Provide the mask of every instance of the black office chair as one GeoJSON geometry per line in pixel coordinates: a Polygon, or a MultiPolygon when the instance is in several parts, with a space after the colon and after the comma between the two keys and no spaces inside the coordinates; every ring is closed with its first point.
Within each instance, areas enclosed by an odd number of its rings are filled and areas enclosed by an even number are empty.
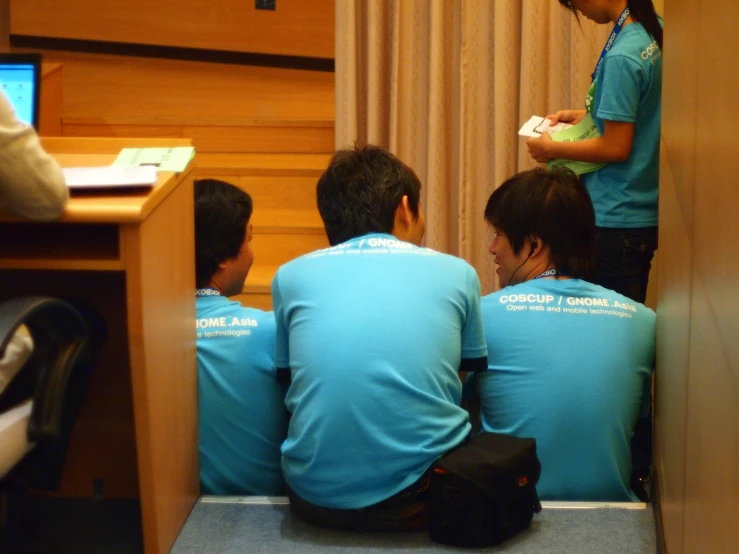
{"type": "MultiPolygon", "coordinates": [[[[26,416],[29,448],[21,457],[8,475],[28,487],[55,491],[59,487],[70,433],[85,399],[99,350],[107,339],[107,331],[102,317],[92,308],[81,302],[38,297],[22,297],[9,300],[0,305],[0,354],[4,353],[6,346],[21,325],[26,325],[33,342],[33,351],[18,373],[0,394],[0,414],[32,398],[32,406],[26,416]]],[[[3,435],[0,433],[0,449],[3,449],[3,435]]]]}

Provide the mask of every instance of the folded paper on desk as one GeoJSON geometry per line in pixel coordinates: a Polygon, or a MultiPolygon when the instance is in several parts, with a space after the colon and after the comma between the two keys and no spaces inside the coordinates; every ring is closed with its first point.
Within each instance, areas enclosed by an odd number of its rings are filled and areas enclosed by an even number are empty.
{"type": "Polygon", "coordinates": [[[86,190],[125,187],[152,187],[157,180],[156,169],[150,166],[132,166],[126,167],[105,166],[101,167],[86,167],[66,168],[62,169],[67,185],[72,190],[86,190]]]}
{"type": "Polygon", "coordinates": [[[123,148],[112,165],[117,166],[148,166],[153,167],[158,171],[163,171],[180,172],[185,169],[195,153],[193,147],[174,147],[170,148],[123,148]]]}

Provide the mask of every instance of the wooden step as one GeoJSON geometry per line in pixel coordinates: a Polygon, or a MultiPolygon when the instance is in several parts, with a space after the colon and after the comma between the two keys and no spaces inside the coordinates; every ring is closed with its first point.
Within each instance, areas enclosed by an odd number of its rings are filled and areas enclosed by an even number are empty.
{"type": "Polygon", "coordinates": [[[287,209],[271,208],[255,210],[251,220],[253,227],[253,235],[257,237],[263,234],[287,234],[318,235],[325,237],[324,226],[317,209],[287,209]]]}
{"type": "Polygon", "coordinates": [[[272,175],[258,176],[244,176],[222,175],[216,177],[233,184],[245,191],[251,196],[254,206],[254,211],[256,218],[264,209],[276,209],[311,210],[316,211],[316,192],[317,176],[276,176],[272,175]]]}
{"type": "Polygon", "coordinates": [[[335,78],[334,73],[242,65],[81,52],[67,52],[55,50],[42,51],[44,61],[62,63],[64,84],[64,115],[70,118],[100,118],[111,122],[146,123],[176,122],[184,124],[203,121],[292,120],[325,121],[335,119],[335,78]]]}
{"type": "Polygon", "coordinates": [[[252,243],[255,259],[255,263],[278,266],[304,254],[328,247],[328,241],[324,234],[312,233],[262,233],[254,232],[252,243]]]}
{"type": "Polygon", "coordinates": [[[241,176],[286,176],[319,177],[327,167],[332,154],[293,154],[257,153],[196,153],[196,170],[199,178],[218,175],[241,176]]]}
{"type": "Polygon", "coordinates": [[[328,163],[329,157],[325,156],[287,154],[279,155],[253,154],[203,154],[197,153],[196,158],[195,179],[210,178],[219,179],[238,186],[250,194],[254,202],[255,212],[258,215],[262,209],[316,209],[316,186],[319,178],[328,163]]]}
{"type": "Polygon", "coordinates": [[[255,257],[255,261],[247,277],[242,293],[236,297],[243,305],[266,310],[272,310],[271,284],[275,274],[281,265],[301,255],[329,246],[321,218],[316,209],[307,210],[275,208],[277,209],[256,209],[252,218],[253,230],[252,247],[255,257]]]}
{"type": "Polygon", "coordinates": [[[308,210],[292,209],[263,209],[255,211],[251,221],[253,226],[252,235],[252,247],[257,265],[278,266],[299,256],[329,246],[321,218],[315,209],[308,210]]]}
{"type": "Polygon", "coordinates": [[[270,294],[272,281],[279,267],[276,265],[270,265],[260,264],[257,260],[252,267],[247,277],[243,290],[243,294],[270,294]]]}
{"type": "Polygon", "coordinates": [[[110,117],[102,118],[64,117],[62,122],[64,136],[91,137],[184,137],[191,139],[198,153],[331,153],[334,149],[334,130],[333,121],[259,121],[259,120],[216,122],[207,120],[182,123],[168,118],[161,121],[129,121],[129,117],[118,120],[110,117]]]}
{"type": "Polygon", "coordinates": [[[246,293],[244,294],[240,294],[230,298],[233,300],[240,302],[243,306],[260,309],[266,311],[273,311],[272,298],[270,293],[246,293]]]}

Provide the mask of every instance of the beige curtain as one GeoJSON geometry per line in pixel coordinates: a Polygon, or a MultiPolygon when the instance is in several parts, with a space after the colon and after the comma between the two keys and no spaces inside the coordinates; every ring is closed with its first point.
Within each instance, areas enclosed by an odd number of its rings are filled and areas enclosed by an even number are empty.
{"type": "Polygon", "coordinates": [[[336,147],[343,148],[370,143],[388,148],[416,171],[423,183],[422,202],[427,221],[426,245],[465,258],[478,270],[484,294],[497,288],[493,261],[487,250],[491,234],[483,219],[483,209],[492,190],[517,171],[535,166],[516,132],[531,115],[545,115],[561,108],[581,107],[593,67],[610,30],[581,18],[581,24],[555,0],[336,0],[336,147]]]}

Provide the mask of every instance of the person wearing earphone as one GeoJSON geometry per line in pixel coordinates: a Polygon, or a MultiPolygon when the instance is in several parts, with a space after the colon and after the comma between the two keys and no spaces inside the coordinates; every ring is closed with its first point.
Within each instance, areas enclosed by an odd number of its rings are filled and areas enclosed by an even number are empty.
{"type": "Polygon", "coordinates": [[[651,261],[657,246],[659,144],[660,134],[662,71],[662,24],[655,11],[652,0],[558,0],[563,6],[599,24],[613,25],[613,30],[596,64],[583,109],[562,110],[547,116],[553,123],[562,122],[577,124],[590,116],[600,136],[573,142],[556,142],[547,133],[527,141],[530,155],[538,162],[561,159],[604,164],[600,169],[581,175],[594,203],[597,229],[597,260],[594,282],[617,291],[640,303],[645,301],[651,261]]]}
{"type": "Polygon", "coordinates": [[[477,376],[481,405],[481,430],[535,438],[542,469],[537,491],[541,500],[637,501],[638,496],[631,488],[632,465],[630,440],[638,417],[648,399],[655,348],[655,313],[639,303],[587,280],[593,271],[595,255],[595,215],[589,195],[581,181],[571,170],[537,168],[511,177],[491,195],[483,215],[496,233],[490,246],[502,289],[481,299],[481,307],[488,353],[488,369],[477,376]]]}

